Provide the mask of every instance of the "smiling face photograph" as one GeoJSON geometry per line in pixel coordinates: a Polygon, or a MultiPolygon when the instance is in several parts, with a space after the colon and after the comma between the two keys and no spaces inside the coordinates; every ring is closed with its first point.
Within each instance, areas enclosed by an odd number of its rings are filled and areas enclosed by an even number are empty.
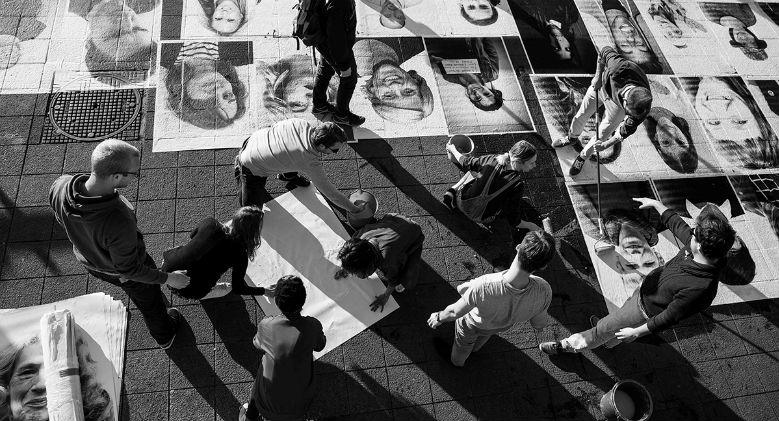
{"type": "Polygon", "coordinates": [[[448,36],[449,31],[447,21],[443,15],[435,12],[439,4],[437,0],[356,0],[357,18],[357,32],[359,36],[368,37],[415,36],[448,36]]]}
{"type": "Polygon", "coordinates": [[[457,36],[515,36],[519,34],[507,0],[440,0],[439,10],[443,10],[449,21],[450,27],[450,35],[457,36]]]}

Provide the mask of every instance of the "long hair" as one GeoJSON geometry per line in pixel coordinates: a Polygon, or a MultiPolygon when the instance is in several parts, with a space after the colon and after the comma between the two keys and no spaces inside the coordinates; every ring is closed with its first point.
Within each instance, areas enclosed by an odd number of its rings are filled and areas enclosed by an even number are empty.
{"type": "Polygon", "coordinates": [[[246,100],[248,93],[245,84],[240,80],[237,70],[229,61],[221,60],[196,60],[188,59],[169,67],[165,82],[168,93],[167,103],[170,109],[182,120],[201,128],[208,129],[217,129],[227,127],[246,113],[246,100]],[[206,100],[194,100],[187,95],[186,88],[187,83],[200,73],[214,71],[222,75],[231,84],[237,103],[237,114],[229,120],[222,120],[217,114],[217,99],[214,92],[213,97],[206,100]],[[197,61],[197,65],[192,64],[197,61]]]}
{"type": "Polygon", "coordinates": [[[672,169],[680,173],[692,173],[697,169],[698,161],[698,155],[692,139],[688,122],[683,118],[662,107],[652,107],[651,111],[644,121],[644,126],[651,142],[665,163],[672,169]],[[672,154],[660,144],[658,137],[658,118],[667,117],[673,124],[681,130],[685,137],[684,141],[688,146],[676,154],[672,154]]]}
{"type": "Polygon", "coordinates": [[[228,235],[232,239],[241,245],[242,248],[246,253],[249,259],[254,258],[256,250],[261,242],[261,231],[263,223],[263,210],[256,206],[244,206],[236,211],[232,219],[232,225],[228,235]]]}

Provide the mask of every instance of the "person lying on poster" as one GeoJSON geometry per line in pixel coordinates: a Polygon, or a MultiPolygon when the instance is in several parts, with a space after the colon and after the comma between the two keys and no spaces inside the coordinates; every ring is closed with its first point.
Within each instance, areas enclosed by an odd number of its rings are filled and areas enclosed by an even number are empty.
{"type": "Polygon", "coordinates": [[[237,210],[229,222],[222,223],[211,217],[204,219],[189,233],[190,241],[186,244],[164,252],[162,270],[168,272],[183,270],[190,278],[190,285],[182,289],[171,288],[172,292],[182,298],[201,300],[222,297],[231,292],[238,295],[266,295],[272,298],[274,287],[251,287],[246,284],[245,276],[249,259],[253,259],[261,241],[261,232],[263,221],[263,211],[255,206],[246,206],[237,210]],[[232,282],[218,282],[227,269],[232,269],[231,277],[232,282]]]}
{"type": "Polygon", "coordinates": [[[261,73],[265,83],[265,88],[263,92],[263,106],[273,115],[283,119],[294,117],[302,118],[312,110],[313,85],[314,79],[311,56],[304,54],[291,54],[261,69],[261,73]]]}
{"type": "Polygon", "coordinates": [[[384,27],[390,29],[397,29],[404,28],[406,24],[406,15],[404,11],[406,9],[420,4],[425,0],[364,0],[363,2],[379,9],[380,14],[379,23],[384,27]]]}
{"type": "Polygon", "coordinates": [[[164,44],[160,65],[168,69],[164,84],[168,94],[167,105],[181,120],[200,128],[209,129],[217,129],[229,126],[245,114],[247,107],[248,90],[245,84],[240,78],[236,67],[251,64],[250,44],[246,42],[186,42],[180,43],[164,44]]]}
{"type": "Polygon", "coordinates": [[[582,61],[578,54],[575,43],[577,35],[587,37],[586,33],[582,35],[575,34],[574,25],[580,21],[580,16],[575,4],[572,0],[556,1],[535,2],[529,7],[514,7],[514,14],[546,38],[556,60],[561,63],[571,63],[572,66],[577,67],[581,65],[582,61]]]}
{"type": "Polygon", "coordinates": [[[574,144],[585,127],[587,122],[600,104],[604,104],[605,110],[600,126],[596,129],[599,135],[590,139],[572,164],[569,173],[572,177],[580,173],[585,162],[596,149],[604,150],[632,135],[650,112],[653,99],[648,78],[642,69],[635,63],[623,57],[612,47],[606,47],[600,50],[595,75],[583,99],[579,109],[571,122],[568,136],[553,140],[552,145],[557,148],[574,144]],[[599,103],[596,105],[596,90],[599,91],[598,98],[599,103]]]}
{"type": "Polygon", "coordinates": [[[546,280],[532,274],[545,268],[556,255],[555,238],[542,230],[528,232],[516,249],[517,253],[508,270],[487,274],[459,285],[456,290],[463,296],[458,300],[440,311],[431,314],[427,322],[433,330],[443,323],[456,320],[454,328],[454,342],[450,350],[436,344],[436,350],[457,367],[462,367],[472,352],[479,351],[491,336],[510,329],[516,324],[530,321],[532,327],[539,330],[552,322],[547,312],[552,300],[552,288],[546,280]]]}
{"type": "Polygon", "coordinates": [[[386,290],[370,304],[371,311],[382,310],[394,290],[400,293],[417,285],[422,261],[421,256],[425,237],[419,225],[402,214],[388,213],[380,219],[359,229],[344,244],[338,252],[338,258],[341,262],[341,269],[335,275],[335,279],[341,279],[351,274],[364,280],[375,272],[381,281],[387,284],[386,290]]]}
{"type": "Polygon", "coordinates": [[[674,46],[678,48],[686,48],[688,44],[688,39],[694,37],[699,37],[700,35],[695,33],[706,33],[707,31],[703,25],[696,21],[688,18],[686,8],[675,0],[652,0],[648,9],[648,14],[654,21],[661,30],[664,37],[674,46]]]}
{"type": "Polygon", "coordinates": [[[750,3],[725,3],[699,2],[698,4],[707,19],[716,24],[728,28],[730,39],[729,43],[731,47],[739,49],[747,58],[757,61],[765,61],[769,56],[765,50],[767,46],[766,41],[758,38],[749,28],[757,23],[756,17],[749,4],[750,3]]]}
{"type": "Polygon", "coordinates": [[[640,16],[637,8],[631,7],[631,14],[619,0],[602,0],[601,4],[607,20],[609,30],[612,36],[617,52],[625,58],[637,64],[647,73],[660,73],[662,68],[657,57],[651,48],[644,33],[639,26],[638,19],[644,19],[640,16]]]}
{"type": "Polygon", "coordinates": [[[460,8],[461,16],[468,22],[477,26],[485,26],[490,25],[496,22],[499,16],[496,5],[500,4],[500,0],[457,0],[460,8]]]}
{"type": "Polygon", "coordinates": [[[31,20],[27,17],[37,17],[42,7],[42,0],[25,1],[21,0],[9,0],[3,2],[3,7],[25,16],[24,27],[20,28],[20,19],[0,18],[0,70],[11,68],[18,63],[21,58],[22,51],[21,46],[21,42],[34,39],[43,33],[46,28],[46,24],[37,19],[31,20]]]}
{"type": "MultiPolygon", "coordinates": [[[[9,344],[0,350],[0,420],[7,421],[48,420],[49,416],[47,404],[47,390],[44,378],[45,364],[40,336],[36,335],[20,344],[9,344]]],[[[98,381],[95,369],[95,363],[83,338],[79,337],[76,340],[76,351],[78,358],[78,372],[84,416],[84,421],[113,421],[115,417],[110,394],[98,381]]]]}
{"type": "Polygon", "coordinates": [[[500,38],[466,38],[464,39],[455,39],[444,41],[446,47],[439,50],[436,55],[430,54],[431,62],[436,65],[443,78],[448,82],[461,85],[469,101],[477,108],[483,111],[494,111],[500,109],[503,104],[503,95],[501,91],[493,87],[491,82],[499,78],[499,54],[495,43],[500,42],[500,38]],[[461,60],[463,59],[475,59],[478,63],[478,73],[447,73],[445,65],[445,60],[461,60]]]}
{"type": "Polygon", "coordinates": [[[478,196],[486,190],[489,199],[481,219],[492,225],[499,217],[505,219],[511,228],[512,244],[515,246],[521,242],[527,232],[539,229],[542,224],[540,215],[523,195],[524,183],[520,181],[523,177],[522,173],[529,173],[535,168],[538,156],[536,148],[529,142],[522,140],[513,145],[508,152],[501,154],[491,154],[478,157],[461,154],[451,142],[446,147],[449,158],[462,172],[473,171],[480,175],[462,189],[459,198],[455,197],[458,193],[450,187],[443,197],[443,204],[452,211],[457,210],[457,202],[478,196]],[[514,185],[498,194],[494,194],[507,185],[514,185]],[[496,172],[491,184],[487,185],[491,177],[496,172]]]}
{"type": "Polygon", "coordinates": [[[242,27],[247,23],[247,0],[198,0],[203,12],[203,26],[221,36],[228,36],[236,33],[242,27]]]}
{"type": "Polygon", "coordinates": [[[779,139],[768,123],[751,94],[740,78],[720,77],[702,77],[693,101],[694,109],[700,118],[716,150],[732,164],[742,168],[751,169],[776,168],[779,164],[779,139]]]}
{"type": "MultiPolygon", "coordinates": [[[[358,75],[369,77],[362,87],[363,93],[370,102],[375,113],[383,119],[399,123],[405,123],[419,121],[430,115],[435,107],[432,92],[426,80],[413,69],[405,70],[401,66],[405,61],[424,51],[422,43],[411,44],[403,44],[405,48],[401,51],[399,42],[392,42],[388,43],[378,39],[363,39],[356,42],[354,46],[358,75]]],[[[334,85],[329,88],[333,91],[334,85]]]]}
{"type": "Polygon", "coordinates": [[[148,68],[152,55],[157,49],[157,44],[152,40],[151,27],[143,25],[138,15],[152,13],[159,4],[158,0],[137,0],[133,1],[111,0],[94,1],[90,0],[71,0],[68,7],[68,11],[76,14],[88,21],[88,28],[86,36],[86,46],[84,60],[88,69],[92,71],[100,71],[113,70],[124,68],[134,70],[141,68],[148,68]]]}
{"type": "Polygon", "coordinates": [[[364,204],[356,205],[337,189],[327,177],[323,169],[322,160],[324,156],[337,153],[344,145],[347,139],[345,133],[337,124],[330,122],[323,123],[315,127],[305,120],[293,118],[278,122],[270,127],[260,129],[247,138],[235,159],[235,175],[238,186],[238,198],[241,206],[261,206],[270,198],[265,188],[268,176],[276,174],[278,179],[296,187],[307,187],[312,181],[317,189],[336,206],[350,213],[361,216],[371,211],[364,204]],[[298,173],[303,171],[311,180],[304,177],[298,173]]]}
{"type": "Polygon", "coordinates": [[[655,199],[647,198],[635,198],[640,204],[639,209],[653,209],[661,215],[661,222],[683,245],[679,253],[664,266],[655,269],[647,275],[641,285],[619,309],[600,319],[591,329],[576,333],[560,341],[539,343],[539,350],[551,355],[567,352],[580,352],[586,349],[594,349],[604,345],[611,348],[622,342],[630,342],[644,335],[660,332],[674,326],[684,319],[709,307],[716,296],[720,274],[726,265],[726,256],[736,239],[736,234],[728,221],[719,214],[711,212],[701,212],[695,220],[695,229],[691,228],[678,214],[655,199]]]}

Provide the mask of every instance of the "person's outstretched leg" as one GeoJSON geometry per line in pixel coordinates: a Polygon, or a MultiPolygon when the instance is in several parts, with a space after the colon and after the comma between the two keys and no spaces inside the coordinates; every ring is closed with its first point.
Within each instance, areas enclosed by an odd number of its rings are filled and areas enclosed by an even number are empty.
{"type": "Polygon", "coordinates": [[[568,135],[558,139],[554,139],[552,143],[552,147],[562,147],[570,145],[577,142],[589,119],[595,112],[597,108],[595,89],[590,85],[584,96],[577,112],[572,119],[569,128],[568,135]]]}
{"type": "Polygon", "coordinates": [[[314,85],[312,93],[313,114],[336,111],[334,107],[327,102],[327,91],[331,79],[336,73],[327,52],[323,52],[323,48],[315,47],[319,55],[319,60],[314,80],[314,85]]]}
{"type": "Polygon", "coordinates": [[[339,76],[339,85],[336,97],[336,111],[333,117],[334,123],[343,124],[354,126],[364,123],[365,118],[357,115],[350,111],[350,102],[356,87],[358,77],[355,59],[352,57],[351,68],[350,66],[351,74],[346,77],[339,76]]]}
{"type": "Polygon", "coordinates": [[[460,317],[455,322],[455,333],[450,358],[452,364],[458,367],[462,367],[469,356],[473,351],[479,336],[477,330],[466,323],[464,317],[460,317]]]}

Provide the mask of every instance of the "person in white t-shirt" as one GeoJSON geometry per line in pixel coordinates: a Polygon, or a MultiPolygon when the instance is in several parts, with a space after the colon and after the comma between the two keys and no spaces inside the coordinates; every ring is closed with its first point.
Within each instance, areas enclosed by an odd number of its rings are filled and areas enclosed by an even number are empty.
{"type": "Polygon", "coordinates": [[[463,296],[458,300],[441,311],[430,314],[428,325],[432,328],[456,319],[454,344],[451,349],[450,360],[455,366],[462,367],[470,354],[480,349],[492,335],[509,329],[516,324],[529,321],[534,328],[539,329],[549,324],[550,320],[547,311],[552,299],[552,289],[548,282],[532,273],[545,267],[556,254],[555,241],[552,235],[541,230],[536,230],[528,233],[516,248],[517,254],[508,270],[484,275],[458,286],[458,292],[463,296]]]}

